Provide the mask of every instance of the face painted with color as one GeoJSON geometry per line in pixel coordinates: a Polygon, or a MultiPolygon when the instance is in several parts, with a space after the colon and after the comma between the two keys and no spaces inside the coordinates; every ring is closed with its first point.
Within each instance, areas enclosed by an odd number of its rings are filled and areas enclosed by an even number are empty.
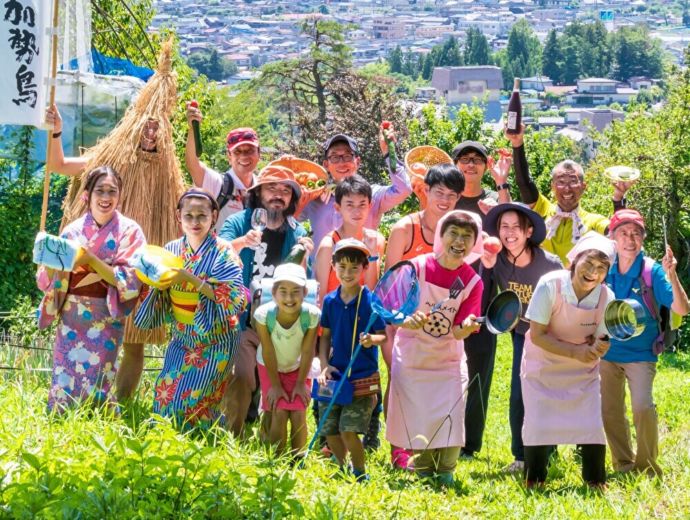
{"type": "Polygon", "coordinates": [[[140,142],[140,146],[142,150],[148,152],[152,152],[156,151],[157,134],[159,127],[159,122],[153,119],[149,119],[145,124],[142,130],[140,142]]]}
{"type": "Polygon", "coordinates": [[[274,300],[278,308],[279,312],[290,315],[296,314],[300,312],[303,301],[306,294],[306,288],[300,286],[293,282],[287,281],[280,281],[273,287],[273,294],[274,300]]]}
{"type": "Polygon", "coordinates": [[[95,220],[101,225],[108,222],[117,208],[119,202],[120,192],[116,179],[110,175],[102,175],[96,182],[89,198],[89,208],[95,220]]]}
{"type": "Polygon", "coordinates": [[[533,227],[528,227],[525,231],[522,227],[518,213],[515,211],[506,211],[500,217],[498,233],[502,244],[511,254],[514,257],[521,253],[524,249],[528,238],[532,237],[533,227]]]}
{"type": "Polygon", "coordinates": [[[217,218],[217,211],[213,210],[210,201],[203,197],[197,197],[187,196],[182,201],[181,209],[177,210],[177,217],[184,233],[188,239],[203,239],[209,233],[217,218]]]}

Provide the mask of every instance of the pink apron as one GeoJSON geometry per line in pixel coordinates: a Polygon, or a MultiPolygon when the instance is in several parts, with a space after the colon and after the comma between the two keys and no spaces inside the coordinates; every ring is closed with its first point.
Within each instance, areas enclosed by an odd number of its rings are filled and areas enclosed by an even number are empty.
{"type": "MultiPolygon", "coordinates": [[[[452,323],[461,303],[465,299],[479,279],[476,274],[456,299],[450,300],[437,311],[423,328],[418,330],[398,329],[394,339],[389,400],[386,427],[386,438],[392,445],[417,450],[459,446],[464,445],[464,418],[467,383],[467,370],[463,342],[455,339],[451,332],[452,323]]],[[[434,304],[449,296],[449,290],[426,282],[426,259],[429,255],[423,255],[413,261],[418,268],[420,280],[420,311],[429,312],[434,304]]]]}
{"type": "MultiPolygon", "coordinates": [[[[532,343],[530,333],[527,331],[521,366],[521,383],[525,413],[522,433],[525,446],[569,444],[606,444],[602,420],[599,369],[599,360],[584,363],[572,358],[553,354],[532,343]]],[[[607,291],[602,287],[597,307],[589,310],[579,308],[566,302],[562,294],[560,280],[558,280],[554,307],[548,327],[549,332],[561,340],[577,344],[583,343],[589,335],[595,334],[598,324],[602,320],[607,300],[607,291]]]]}

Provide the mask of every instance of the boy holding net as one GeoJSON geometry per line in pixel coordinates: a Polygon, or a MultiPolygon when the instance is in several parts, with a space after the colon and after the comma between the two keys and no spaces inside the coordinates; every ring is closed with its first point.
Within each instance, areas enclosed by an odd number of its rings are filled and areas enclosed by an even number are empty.
{"type": "MultiPolygon", "coordinates": [[[[322,372],[318,379],[320,390],[342,377],[347,378],[351,399],[337,399],[322,425],[322,432],[339,464],[344,465],[346,453],[350,452],[354,475],[357,480],[368,480],[365,465],[365,452],[358,435],[367,431],[373,410],[377,403],[376,393],[381,389],[378,380],[378,351],[375,347],[385,342],[385,325],[380,316],[376,318],[371,329],[375,332],[363,334],[372,313],[372,294],[367,287],[361,284],[362,274],[368,267],[370,252],[362,242],[351,238],[340,240],[335,246],[332,261],[340,286],[325,297],[322,310],[321,325],[323,329],[319,349],[322,372]],[[349,371],[345,373],[358,341],[363,347],[349,371]]],[[[329,403],[323,401],[318,404],[322,418],[329,403]]],[[[341,397],[348,392],[340,392],[341,397]]]]}

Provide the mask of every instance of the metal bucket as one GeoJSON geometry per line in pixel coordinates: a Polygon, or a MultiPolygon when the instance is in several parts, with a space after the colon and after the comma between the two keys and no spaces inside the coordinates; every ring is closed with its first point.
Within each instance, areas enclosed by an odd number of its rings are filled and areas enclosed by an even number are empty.
{"type": "Polygon", "coordinates": [[[605,326],[610,336],[615,339],[622,341],[628,340],[639,335],[643,332],[645,327],[644,322],[645,312],[643,307],[638,301],[631,299],[612,300],[607,306],[605,310],[604,317],[605,326]]]}
{"type": "Polygon", "coordinates": [[[507,290],[500,293],[493,298],[488,307],[485,316],[477,319],[477,323],[484,323],[489,331],[494,334],[501,334],[512,330],[517,324],[522,314],[522,306],[518,295],[513,291],[507,290]]]}

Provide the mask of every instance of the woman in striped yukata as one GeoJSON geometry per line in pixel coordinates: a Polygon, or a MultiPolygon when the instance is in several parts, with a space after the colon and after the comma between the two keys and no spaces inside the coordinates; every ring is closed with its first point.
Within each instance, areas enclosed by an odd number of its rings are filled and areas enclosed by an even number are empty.
{"type": "Polygon", "coordinates": [[[230,243],[218,238],[213,230],[219,212],[216,200],[205,190],[193,188],[183,194],[177,205],[177,217],[184,233],[183,237],[168,243],[164,248],[185,260],[183,266],[163,289],[151,288],[136,314],[135,323],[141,328],[153,328],[167,321],[171,324],[172,338],[166,352],[163,367],[155,382],[154,413],[173,418],[179,428],[188,429],[195,427],[205,429],[221,418],[220,403],[239,338],[238,318],[246,303],[239,260],[230,243]]]}

